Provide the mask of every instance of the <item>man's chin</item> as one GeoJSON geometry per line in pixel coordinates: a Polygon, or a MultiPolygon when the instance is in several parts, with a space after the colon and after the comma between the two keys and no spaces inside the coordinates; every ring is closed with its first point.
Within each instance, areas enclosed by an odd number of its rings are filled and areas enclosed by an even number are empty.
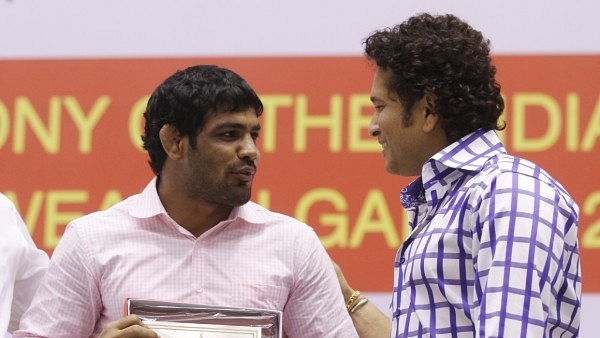
{"type": "Polygon", "coordinates": [[[233,197],[231,201],[233,206],[235,207],[243,205],[250,201],[251,197],[251,190],[248,190],[248,191],[233,197]]]}
{"type": "Polygon", "coordinates": [[[399,174],[397,168],[389,163],[390,162],[386,162],[385,165],[385,170],[390,174],[397,175],[399,174]]]}

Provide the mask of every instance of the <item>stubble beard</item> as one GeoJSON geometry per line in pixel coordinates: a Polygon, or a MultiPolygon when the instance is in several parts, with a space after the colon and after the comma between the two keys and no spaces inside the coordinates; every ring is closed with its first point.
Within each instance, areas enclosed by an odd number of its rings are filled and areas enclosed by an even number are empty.
{"type": "Polygon", "coordinates": [[[188,196],[192,199],[230,207],[235,207],[240,206],[248,202],[251,197],[251,183],[232,185],[229,183],[223,181],[216,183],[201,178],[197,178],[188,186],[187,191],[188,196]]]}

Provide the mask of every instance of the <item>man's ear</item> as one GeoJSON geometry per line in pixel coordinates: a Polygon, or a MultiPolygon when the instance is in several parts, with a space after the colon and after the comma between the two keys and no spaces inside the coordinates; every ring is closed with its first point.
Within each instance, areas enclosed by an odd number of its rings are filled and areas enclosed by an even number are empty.
{"type": "Polygon", "coordinates": [[[424,110],[424,115],[423,132],[429,132],[435,129],[439,124],[441,119],[440,115],[436,111],[437,97],[431,93],[427,93],[421,98],[421,103],[424,110]]]}
{"type": "Polygon", "coordinates": [[[159,132],[159,136],[163,147],[168,157],[175,159],[181,158],[183,155],[184,144],[184,139],[181,135],[177,128],[168,124],[162,126],[159,132]]]}

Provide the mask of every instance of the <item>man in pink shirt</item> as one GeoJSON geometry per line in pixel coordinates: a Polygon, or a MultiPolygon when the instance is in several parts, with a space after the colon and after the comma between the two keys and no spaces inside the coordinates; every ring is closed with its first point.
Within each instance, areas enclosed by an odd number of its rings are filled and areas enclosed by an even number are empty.
{"type": "Polygon", "coordinates": [[[272,212],[250,201],[252,183],[260,156],[256,143],[260,130],[259,118],[263,108],[260,99],[246,81],[232,71],[215,66],[195,66],[177,72],[162,83],[151,96],[144,116],[146,120],[144,146],[149,154],[151,167],[156,175],[141,193],[128,198],[109,209],[82,217],[71,222],[53,254],[47,276],[14,337],[84,338],[89,337],[159,337],[135,316],[122,317],[124,301],[128,298],[140,298],[218,306],[257,308],[282,311],[283,337],[339,338],[358,337],[348,315],[337,279],[329,258],[312,228],[290,217],[272,212]]]}

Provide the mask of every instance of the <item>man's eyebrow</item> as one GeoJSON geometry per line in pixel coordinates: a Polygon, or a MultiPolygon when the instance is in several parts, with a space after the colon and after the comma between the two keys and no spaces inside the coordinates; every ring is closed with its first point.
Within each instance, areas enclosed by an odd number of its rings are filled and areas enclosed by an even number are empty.
{"type": "MultiPolygon", "coordinates": [[[[241,129],[239,130],[247,129],[246,124],[243,123],[226,121],[219,124],[215,126],[215,129],[241,129]]],[[[257,125],[253,125],[250,129],[253,131],[260,131],[261,129],[261,125],[259,124],[255,124],[257,125]]]]}
{"type": "Polygon", "coordinates": [[[375,103],[376,102],[383,102],[384,100],[376,96],[370,96],[370,98],[371,102],[375,103]]]}

